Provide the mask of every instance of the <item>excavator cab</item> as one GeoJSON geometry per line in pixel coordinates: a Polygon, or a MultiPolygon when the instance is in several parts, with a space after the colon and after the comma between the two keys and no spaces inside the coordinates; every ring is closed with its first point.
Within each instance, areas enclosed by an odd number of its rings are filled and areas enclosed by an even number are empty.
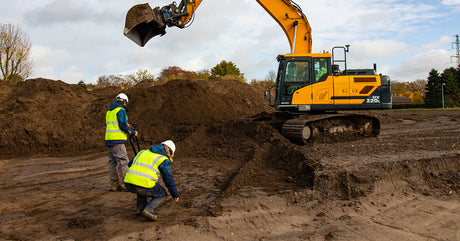
{"type": "Polygon", "coordinates": [[[166,25],[164,21],[164,17],[162,11],[158,7],[154,9],[151,8],[148,3],[133,6],[128,12],[126,16],[124,31],[124,35],[133,41],[137,44],[142,47],[153,37],[159,35],[164,35],[166,32],[166,25]]]}

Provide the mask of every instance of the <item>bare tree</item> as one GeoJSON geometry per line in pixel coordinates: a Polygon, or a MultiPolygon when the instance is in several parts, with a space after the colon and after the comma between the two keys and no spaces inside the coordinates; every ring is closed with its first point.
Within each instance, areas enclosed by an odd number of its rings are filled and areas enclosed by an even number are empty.
{"type": "Polygon", "coordinates": [[[274,70],[270,70],[266,78],[264,79],[267,81],[272,82],[274,83],[276,79],[277,76],[275,75],[277,75],[275,71],[274,70]]]}
{"type": "Polygon", "coordinates": [[[32,63],[29,59],[31,51],[31,44],[29,40],[28,35],[24,32],[18,27],[11,24],[0,24],[0,68],[2,75],[3,80],[13,82],[22,81],[30,76],[32,69],[32,63]]]}
{"type": "Polygon", "coordinates": [[[122,75],[109,75],[107,76],[100,76],[98,79],[96,86],[98,88],[103,88],[111,86],[116,86],[126,90],[127,89],[131,87],[132,87],[133,84],[131,80],[122,75]]]}

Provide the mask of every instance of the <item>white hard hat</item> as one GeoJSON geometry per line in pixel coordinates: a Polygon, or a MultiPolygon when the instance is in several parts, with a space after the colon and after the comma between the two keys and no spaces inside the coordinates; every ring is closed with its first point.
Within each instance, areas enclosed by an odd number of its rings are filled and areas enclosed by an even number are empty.
{"type": "Polygon", "coordinates": [[[122,100],[127,102],[128,104],[128,98],[126,94],[122,93],[121,93],[117,95],[116,100],[122,100]]]}
{"type": "Polygon", "coordinates": [[[174,142],[171,140],[167,140],[165,141],[160,144],[165,145],[170,149],[172,153],[171,152],[171,156],[173,156],[176,148],[174,142]]]}

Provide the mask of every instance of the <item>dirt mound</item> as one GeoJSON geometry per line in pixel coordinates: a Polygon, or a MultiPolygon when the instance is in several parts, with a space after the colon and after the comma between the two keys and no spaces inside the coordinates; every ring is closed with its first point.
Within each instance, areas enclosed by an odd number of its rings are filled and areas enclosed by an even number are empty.
{"type": "MultiPolygon", "coordinates": [[[[141,141],[149,143],[157,143],[165,139],[172,139],[180,142],[190,135],[200,126],[211,126],[220,124],[231,120],[235,120],[269,109],[263,99],[263,90],[257,89],[239,81],[223,80],[213,82],[199,81],[174,80],[162,85],[158,85],[145,88],[133,88],[126,92],[130,98],[129,111],[129,119],[131,123],[136,123],[141,134],[141,141]]],[[[201,139],[207,139],[203,135],[201,139]]]]}
{"type": "MultiPolygon", "coordinates": [[[[1,122],[1,128],[5,131],[1,132],[0,150],[3,158],[24,155],[73,155],[104,150],[105,112],[121,89],[113,87],[91,91],[87,91],[76,85],[70,85],[63,82],[44,79],[33,79],[13,85],[2,83],[2,97],[0,105],[0,118],[7,121],[1,122]]],[[[165,139],[172,139],[179,142],[187,137],[197,128],[204,125],[213,125],[236,119],[268,109],[263,100],[263,91],[237,81],[196,82],[181,80],[175,80],[162,85],[156,85],[152,83],[144,83],[131,89],[126,92],[130,99],[128,115],[130,123],[136,123],[140,134],[140,141],[147,146],[165,139]]]]}
{"type": "Polygon", "coordinates": [[[37,155],[51,153],[59,155],[63,152],[66,154],[96,148],[96,145],[90,132],[91,128],[88,124],[92,119],[87,110],[91,108],[95,97],[80,87],[75,85],[69,85],[61,81],[54,81],[43,79],[34,79],[12,85],[4,85],[3,83],[1,88],[9,89],[8,94],[3,96],[3,100],[0,105],[1,119],[5,121],[0,124],[3,131],[1,135],[0,150],[2,153],[2,157],[26,155],[37,155]]]}

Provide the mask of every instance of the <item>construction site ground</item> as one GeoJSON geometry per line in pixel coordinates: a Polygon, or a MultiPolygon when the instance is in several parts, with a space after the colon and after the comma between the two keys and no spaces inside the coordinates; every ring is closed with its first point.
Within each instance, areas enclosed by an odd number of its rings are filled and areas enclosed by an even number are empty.
{"type": "MultiPolygon", "coordinates": [[[[269,124],[243,118],[274,111],[263,98],[264,89],[236,81],[197,81],[175,80],[162,85],[146,81],[125,91],[130,99],[128,115],[130,123],[136,123],[142,150],[167,139],[175,140],[177,149],[172,169],[181,199],[175,204],[170,196],[157,211],[158,220],[153,223],[135,215],[136,195],[128,192],[110,192],[107,151],[104,146],[105,112],[121,89],[113,87],[88,91],[79,86],[46,79],[35,79],[16,84],[0,83],[0,160],[0,240],[460,240],[460,110],[390,110],[359,112],[379,116],[382,129],[377,137],[314,142],[302,146],[291,143],[269,124]]],[[[129,157],[133,158],[133,150],[128,142],[127,147],[129,157]]]]}

